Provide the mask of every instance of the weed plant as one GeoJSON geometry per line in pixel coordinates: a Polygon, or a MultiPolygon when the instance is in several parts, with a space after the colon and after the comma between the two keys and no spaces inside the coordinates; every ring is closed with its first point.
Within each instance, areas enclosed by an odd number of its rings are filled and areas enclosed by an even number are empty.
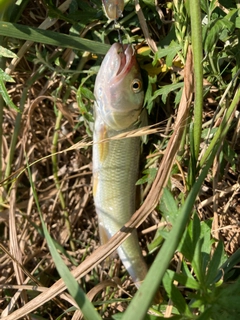
{"type": "Polygon", "coordinates": [[[1,313],[4,320],[29,319],[152,319],[158,318],[215,320],[240,319],[240,285],[238,266],[240,262],[239,199],[240,112],[239,108],[240,32],[240,9],[238,0],[220,0],[125,1],[124,13],[116,23],[107,20],[100,0],[81,0],[49,1],[28,0],[8,1],[0,0],[0,173],[1,189],[0,226],[0,262],[1,313]],[[138,60],[142,70],[145,87],[144,107],[147,111],[149,127],[137,133],[143,136],[140,179],[137,183],[142,191],[140,208],[127,225],[132,228],[139,227],[139,239],[150,268],[147,277],[137,292],[118,258],[113,258],[109,269],[102,263],[128,235],[122,232],[113,237],[107,245],[100,247],[92,193],[91,149],[93,121],[94,81],[103,57],[112,43],[119,41],[119,33],[124,44],[131,43],[135,45],[138,60]],[[160,288],[162,298],[157,300],[156,295],[160,288]]]}

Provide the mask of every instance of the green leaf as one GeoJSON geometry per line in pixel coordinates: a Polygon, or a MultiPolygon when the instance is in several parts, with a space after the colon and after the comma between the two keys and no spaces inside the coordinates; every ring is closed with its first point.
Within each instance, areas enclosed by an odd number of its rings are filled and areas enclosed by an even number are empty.
{"type": "MultiPolygon", "coordinates": [[[[86,312],[91,312],[93,319],[100,319],[92,305],[88,299],[85,295],[85,294],[79,286],[78,282],[76,280],[72,275],[67,267],[61,258],[54,245],[54,243],[48,232],[43,220],[42,221],[43,229],[45,237],[47,241],[49,248],[57,269],[60,275],[63,279],[68,289],[68,290],[79,306],[82,311],[87,310],[89,310],[86,312]]],[[[91,319],[89,316],[85,315],[87,319],[91,319]]]]}
{"type": "Polygon", "coordinates": [[[235,27],[239,29],[240,27],[240,17],[237,17],[235,21],[235,27]]]}
{"type": "Polygon", "coordinates": [[[18,39],[27,40],[39,43],[45,44],[78,50],[84,51],[88,51],[93,52],[99,54],[106,54],[106,53],[110,47],[109,45],[82,38],[76,36],[72,36],[56,32],[31,27],[13,23],[5,22],[0,22],[0,35],[1,35],[18,39]]]}
{"type": "Polygon", "coordinates": [[[143,0],[143,4],[144,3],[149,6],[154,7],[155,7],[155,0],[143,0]]]}
{"type": "Polygon", "coordinates": [[[216,19],[218,20],[213,21],[208,25],[204,27],[203,28],[203,33],[205,34],[205,38],[203,42],[204,44],[204,49],[207,53],[211,51],[216,44],[219,38],[222,31],[222,30],[226,29],[230,31],[234,29],[234,24],[230,21],[226,19],[220,19],[222,20],[216,19]]]}
{"type": "Polygon", "coordinates": [[[175,200],[172,195],[170,191],[166,188],[164,188],[163,193],[160,204],[160,209],[163,216],[166,221],[170,221],[172,225],[175,221],[179,211],[175,200]]]}
{"type": "Polygon", "coordinates": [[[178,89],[183,87],[184,83],[182,82],[180,82],[178,83],[162,86],[161,89],[155,91],[153,96],[152,96],[151,100],[155,100],[159,95],[162,95],[162,99],[163,103],[166,103],[166,100],[169,93],[174,91],[178,89]]]}
{"type": "MultiPolygon", "coordinates": [[[[65,316],[66,317],[66,316],[68,313],[76,311],[78,309],[74,306],[72,307],[71,307],[67,309],[59,316],[54,320],[63,320],[61,319],[65,316]]],[[[36,320],[39,320],[37,317],[36,320]]],[[[67,318],[65,318],[63,318],[65,319],[67,318]]]]}
{"type": "MultiPolygon", "coordinates": [[[[160,317],[155,315],[147,314],[144,319],[145,320],[158,320],[163,317],[160,317]]],[[[124,312],[122,313],[115,314],[111,316],[111,319],[116,320],[121,320],[123,318],[124,314],[124,312]]]]}
{"type": "Polygon", "coordinates": [[[151,99],[153,95],[153,84],[155,84],[157,80],[157,76],[151,77],[153,76],[148,76],[148,84],[147,89],[145,93],[144,102],[144,108],[145,106],[148,111],[148,114],[150,114],[152,110],[153,106],[153,99],[151,99]]]}
{"type": "Polygon", "coordinates": [[[184,259],[182,262],[182,274],[187,276],[187,278],[194,280],[195,280],[195,279],[192,273],[189,269],[189,265],[184,259]]]}
{"type": "MultiPolygon", "coordinates": [[[[193,217],[192,226],[191,232],[192,232],[192,246],[193,254],[192,261],[192,266],[196,275],[197,278],[201,284],[204,280],[205,269],[203,266],[203,262],[202,258],[203,258],[202,254],[201,249],[203,245],[204,241],[204,239],[200,236],[201,228],[200,221],[196,213],[195,213],[193,217]]],[[[208,257],[209,257],[208,253],[204,254],[208,257]]],[[[207,258],[205,257],[204,257],[205,260],[207,258]]]]}
{"type": "Polygon", "coordinates": [[[80,287],[76,279],[74,278],[69,270],[61,258],[54,245],[54,243],[50,236],[42,218],[41,217],[44,234],[46,239],[52,256],[58,272],[62,278],[66,285],[70,294],[74,298],[83,314],[85,319],[94,320],[94,319],[99,320],[101,319],[94,307],[88,299],[84,292],[80,287]]]}
{"type": "Polygon", "coordinates": [[[210,131],[210,135],[209,133],[209,129],[203,129],[201,134],[201,138],[204,139],[206,139],[209,135],[210,139],[212,135],[213,136],[217,130],[217,128],[212,128],[210,131]]]}
{"type": "Polygon", "coordinates": [[[212,1],[210,1],[209,6],[209,12],[208,12],[210,16],[211,16],[211,15],[213,11],[216,7],[217,3],[216,2],[218,1],[214,0],[212,1]]]}
{"type": "Polygon", "coordinates": [[[13,52],[4,47],[0,45],[0,57],[13,58],[17,58],[17,55],[13,52]]]}
{"type": "Polygon", "coordinates": [[[68,290],[71,295],[77,303],[80,309],[83,313],[85,319],[94,320],[94,319],[99,320],[101,319],[94,307],[88,299],[84,292],[80,287],[77,281],[70,272],[57,251],[55,247],[52,239],[49,234],[45,224],[41,217],[43,229],[43,231],[48,244],[48,246],[59,274],[65,283],[68,290]]]}
{"type": "Polygon", "coordinates": [[[231,271],[234,267],[236,265],[240,263],[240,249],[239,249],[231,255],[221,266],[218,272],[218,274],[215,279],[215,282],[219,281],[219,279],[221,279],[224,275],[224,279],[227,279],[227,277],[231,271]]]}
{"type": "Polygon", "coordinates": [[[176,94],[174,101],[175,106],[179,104],[181,100],[183,89],[182,87],[176,94]]]}
{"type": "Polygon", "coordinates": [[[111,319],[112,318],[114,320],[121,320],[123,318],[124,314],[125,313],[119,313],[112,315],[111,319]]]}
{"type": "Polygon", "coordinates": [[[5,82],[9,82],[14,83],[15,81],[11,76],[6,73],[0,68],[0,76],[1,80],[3,80],[5,82]]]}
{"type": "Polygon", "coordinates": [[[179,290],[173,283],[174,276],[174,272],[168,269],[163,278],[163,284],[166,291],[169,297],[170,298],[171,298],[175,306],[181,314],[191,318],[193,316],[183,296],[179,290]]]}
{"type": "MultiPolygon", "coordinates": [[[[203,255],[201,253],[201,249],[203,245],[204,241],[204,240],[200,235],[201,230],[200,226],[200,222],[198,217],[195,213],[193,219],[190,223],[182,239],[179,249],[183,254],[191,263],[196,276],[200,283],[203,283],[204,281],[205,268],[204,267],[203,255]]],[[[206,253],[204,253],[204,260],[210,256],[206,253]]]]}
{"type": "Polygon", "coordinates": [[[161,58],[166,56],[166,63],[167,67],[170,67],[172,64],[174,58],[181,49],[181,45],[175,42],[176,41],[171,41],[170,45],[165,48],[158,48],[158,51],[155,56],[153,64],[154,62],[155,64],[157,60],[161,59],[161,58]]]}
{"type": "Polygon", "coordinates": [[[208,0],[201,0],[201,8],[206,14],[208,12],[208,8],[209,2],[208,0]]]}
{"type": "Polygon", "coordinates": [[[219,241],[219,242],[209,262],[206,275],[205,278],[206,284],[207,286],[212,284],[213,283],[215,279],[219,268],[222,262],[224,255],[224,247],[222,241],[219,241]]]}
{"type": "Polygon", "coordinates": [[[200,286],[198,282],[192,277],[187,276],[187,275],[176,273],[174,275],[174,280],[178,281],[179,283],[183,285],[187,288],[197,290],[199,290],[200,286]]]}
{"type": "MultiPolygon", "coordinates": [[[[212,320],[211,316],[212,312],[212,308],[211,307],[209,308],[202,313],[202,314],[198,316],[197,320],[212,320]]],[[[220,319],[222,320],[222,318],[220,319]]]]}
{"type": "Polygon", "coordinates": [[[181,242],[179,246],[179,251],[192,263],[194,255],[194,252],[196,247],[196,243],[199,239],[200,233],[200,231],[196,229],[197,235],[196,233],[196,237],[194,237],[194,232],[193,221],[190,221],[189,225],[184,234],[182,238],[181,242]]]}
{"type": "Polygon", "coordinates": [[[159,233],[159,229],[157,232],[158,236],[155,235],[155,237],[153,241],[147,245],[148,250],[149,254],[153,253],[157,248],[158,250],[158,248],[162,242],[163,242],[164,238],[160,232],[159,233]]]}
{"type": "Polygon", "coordinates": [[[19,112],[20,112],[19,108],[13,103],[6,89],[4,82],[10,77],[10,79],[12,79],[11,77],[4,73],[4,72],[1,68],[0,71],[0,93],[2,96],[7,106],[19,112]]]}
{"type": "Polygon", "coordinates": [[[237,169],[236,168],[236,165],[238,157],[238,154],[235,152],[234,151],[231,145],[226,141],[224,141],[223,146],[223,151],[222,149],[224,156],[224,158],[230,163],[233,170],[237,169]]]}
{"type": "Polygon", "coordinates": [[[136,184],[137,185],[141,185],[145,183],[152,183],[154,180],[156,176],[157,170],[156,168],[149,168],[143,171],[144,176],[137,181],[136,184]]]}
{"type": "Polygon", "coordinates": [[[29,176],[30,184],[33,191],[33,195],[37,206],[41,221],[44,234],[50,251],[58,272],[61,277],[65,283],[68,290],[71,295],[75,300],[83,314],[85,320],[101,320],[101,318],[88,298],[84,292],[80,287],[77,281],[67,267],[58,252],[44,222],[41,211],[37,195],[36,190],[33,183],[32,176],[28,162],[26,158],[27,164],[27,168],[29,176]]]}
{"type": "Polygon", "coordinates": [[[85,97],[90,100],[95,100],[95,99],[94,95],[92,91],[85,87],[81,86],[80,88],[81,92],[81,94],[85,97]]]}
{"type": "Polygon", "coordinates": [[[239,319],[240,317],[240,305],[239,301],[240,293],[240,279],[238,279],[235,283],[228,285],[223,285],[220,287],[216,289],[215,296],[215,300],[211,307],[212,315],[212,319],[217,320],[221,319],[222,320],[226,320],[239,319]]]}
{"type": "Polygon", "coordinates": [[[213,245],[214,241],[211,236],[211,232],[212,220],[205,220],[200,223],[200,238],[202,239],[201,244],[201,249],[200,247],[201,254],[200,252],[201,258],[202,272],[205,274],[209,261],[212,248],[212,243],[213,245]]]}
{"type": "Polygon", "coordinates": [[[196,198],[203,182],[205,178],[209,171],[209,169],[213,162],[217,148],[220,146],[217,143],[212,152],[212,153],[208,159],[206,166],[202,169],[201,173],[198,179],[194,184],[185,202],[178,215],[175,223],[171,231],[170,231],[168,239],[164,242],[162,247],[155,259],[144,281],[125,312],[123,319],[126,320],[130,320],[135,319],[137,309],[137,315],[138,319],[143,319],[161,282],[171,260],[182,236],[187,223],[188,223],[196,198]]]}
{"type": "Polygon", "coordinates": [[[14,0],[0,0],[0,20],[4,20],[9,19],[9,15],[10,11],[14,6],[14,0]]]}

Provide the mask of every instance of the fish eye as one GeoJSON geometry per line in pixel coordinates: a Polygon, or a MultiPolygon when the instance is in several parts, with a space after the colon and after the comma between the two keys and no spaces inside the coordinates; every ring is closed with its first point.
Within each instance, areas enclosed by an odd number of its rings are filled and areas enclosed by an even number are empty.
{"type": "Polygon", "coordinates": [[[137,93],[141,91],[142,87],[142,81],[138,79],[134,79],[131,84],[131,87],[134,93],[137,93]]]}

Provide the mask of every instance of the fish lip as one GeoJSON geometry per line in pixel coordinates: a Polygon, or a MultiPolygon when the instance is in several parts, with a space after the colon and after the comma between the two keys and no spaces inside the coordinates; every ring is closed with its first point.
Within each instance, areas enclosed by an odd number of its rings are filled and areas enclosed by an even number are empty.
{"type": "Polygon", "coordinates": [[[115,77],[115,81],[118,82],[120,78],[124,77],[130,70],[133,66],[135,59],[133,46],[129,44],[127,45],[118,44],[118,48],[116,48],[118,52],[119,66],[114,77],[115,77]]]}

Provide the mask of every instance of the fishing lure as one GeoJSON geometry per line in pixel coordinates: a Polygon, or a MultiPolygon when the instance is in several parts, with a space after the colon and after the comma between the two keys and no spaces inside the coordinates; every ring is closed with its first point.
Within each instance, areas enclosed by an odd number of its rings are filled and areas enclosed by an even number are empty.
{"type": "Polygon", "coordinates": [[[102,0],[103,6],[105,13],[105,14],[108,18],[108,19],[112,20],[116,20],[123,15],[122,14],[122,13],[124,9],[124,0],[102,0]]]}

